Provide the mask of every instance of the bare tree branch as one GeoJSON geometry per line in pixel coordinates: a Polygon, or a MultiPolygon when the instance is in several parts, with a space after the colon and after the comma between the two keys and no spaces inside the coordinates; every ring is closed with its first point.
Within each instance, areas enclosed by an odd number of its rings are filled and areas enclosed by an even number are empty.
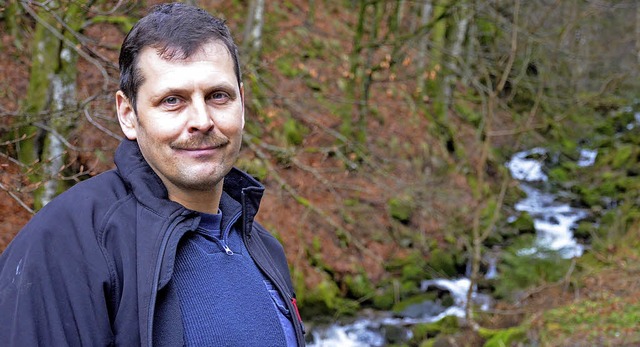
{"type": "Polygon", "coordinates": [[[16,195],[3,184],[0,181],[0,189],[3,190],[12,198],[23,208],[31,214],[35,214],[34,210],[29,207],[25,202],[16,195]]]}
{"type": "Polygon", "coordinates": [[[30,7],[26,1],[19,1],[25,11],[30,14],[33,18],[50,32],[57,38],[63,42],[66,46],[75,51],[78,55],[82,57],[86,60],[91,63],[99,70],[103,77],[103,90],[107,90],[109,82],[110,77],[100,62],[99,62],[82,50],[78,48],[75,44],[65,37],[60,31],[56,29],[44,20],[30,7]]]}

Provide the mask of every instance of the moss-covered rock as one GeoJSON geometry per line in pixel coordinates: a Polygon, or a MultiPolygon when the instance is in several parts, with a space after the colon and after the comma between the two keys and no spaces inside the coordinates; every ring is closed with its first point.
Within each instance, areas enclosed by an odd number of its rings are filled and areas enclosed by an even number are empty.
{"type": "Polygon", "coordinates": [[[588,221],[580,221],[576,227],[573,231],[574,237],[580,240],[585,240],[590,239],[594,236],[597,235],[598,227],[593,221],[588,221]]]}
{"type": "Polygon", "coordinates": [[[413,314],[413,312],[417,312],[422,309],[416,307],[421,305],[426,302],[432,303],[438,301],[438,293],[434,292],[429,292],[416,295],[401,301],[392,306],[392,310],[395,314],[404,317],[418,318],[422,316],[419,314],[413,314]]]}
{"type": "Polygon", "coordinates": [[[337,284],[325,274],[324,280],[315,287],[306,291],[304,296],[300,298],[300,306],[304,306],[303,315],[310,318],[315,318],[323,316],[346,315],[353,315],[359,310],[360,306],[358,302],[353,300],[343,298],[337,284]]]}
{"type": "Polygon", "coordinates": [[[429,256],[427,264],[427,268],[433,275],[428,278],[421,278],[424,280],[435,277],[440,277],[449,278],[457,276],[459,273],[459,263],[462,256],[450,250],[434,249],[429,256]]]}
{"type": "Polygon", "coordinates": [[[500,274],[496,281],[496,288],[495,292],[497,297],[509,299],[520,290],[545,283],[552,283],[558,281],[566,274],[571,262],[571,259],[563,259],[558,252],[550,250],[538,249],[533,253],[520,251],[531,249],[535,244],[535,239],[534,235],[522,235],[515,240],[514,244],[507,248],[502,254],[502,260],[498,266],[498,271],[500,274]]]}
{"type": "Polygon", "coordinates": [[[459,321],[457,317],[453,316],[447,316],[438,321],[431,323],[426,323],[416,324],[412,329],[413,337],[411,341],[414,343],[419,343],[423,342],[428,339],[430,339],[442,334],[453,334],[457,332],[459,328],[459,321]]]}
{"type": "Polygon", "coordinates": [[[373,308],[380,310],[387,310],[391,309],[396,301],[396,291],[392,285],[387,285],[387,286],[379,288],[376,293],[372,301],[373,308]]]}
{"type": "Polygon", "coordinates": [[[399,221],[403,223],[408,223],[412,216],[416,207],[413,197],[407,194],[403,194],[389,199],[388,204],[388,209],[390,214],[392,218],[399,221]]]}
{"type": "Polygon", "coordinates": [[[570,180],[570,174],[566,167],[561,166],[557,166],[549,170],[547,174],[548,178],[553,181],[561,184],[566,182],[570,180]]]}
{"type": "Polygon", "coordinates": [[[414,251],[403,257],[398,257],[391,260],[386,264],[387,270],[397,276],[401,282],[405,282],[409,281],[414,282],[419,282],[427,278],[426,268],[427,264],[425,256],[419,251],[414,251]]]}
{"type": "Polygon", "coordinates": [[[581,206],[592,208],[596,206],[601,206],[602,202],[602,198],[597,189],[586,185],[581,184],[573,187],[572,192],[578,194],[578,201],[581,206]]]}
{"type": "Polygon", "coordinates": [[[533,217],[527,212],[521,212],[517,218],[511,223],[511,226],[516,229],[519,234],[528,234],[536,232],[533,217]]]}
{"type": "Polygon", "coordinates": [[[527,326],[523,325],[524,326],[518,326],[505,329],[488,329],[482,328],[478,330],[479,335],[486,340],[483,347],[498,347],[518,345],[527,342],[527,331],[529,330],[527,326]]]}
{"type": "Polygon", "coordinates": [[[371,300],[375,295],[375,288],[374,286],[366,274],[362,273],[354,275],[346,275],[344,279],[344,283],[347,288],[347,294],[351,297],[360,300],[364,299],[371,300]]]}

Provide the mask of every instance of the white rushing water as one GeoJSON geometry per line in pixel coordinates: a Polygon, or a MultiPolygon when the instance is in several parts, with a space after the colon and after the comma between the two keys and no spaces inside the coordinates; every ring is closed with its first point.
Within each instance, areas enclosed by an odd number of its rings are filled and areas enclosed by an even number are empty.
{"type": "Polygon", "coordinates": [[[597,156],[597,150],[583,149],[582,149],[580,153],[580,157],[578,161],[577,165],[581,167],[586,167],[590,166],[594,164],[597,156]]]}
{"type": "MultiPolygon", "coordinates": [[[[534,225],[537,235],[536,244],[533,248],[521,250],[521,254],[533,254],[542,249],[557,251],[565,258],[580,257],[583,253],[584,247],[575,240],[572,229],[579,220],[587,216],[587,212],[572,207],[568,204],[558,201],[556,195],[548,193],[537,187],[539,182],[546,182],[548,178],[544,173],[543,166],[543,158],[547,153],[545,149],[536,148],[516,153],[506,165],[515,179],[521,181],[520,187],[526,194],[526,198],[516,204],[515,210],[529,213],[534,220],[534,225]]],[[[597,151],[586,149],[582,149],[577,164],[582,167],[593,165],[597,156],[597,151]]]]}
{"type": "Polygon", "coordinates": [[[509,169],[513,178],[522,181],[546,181],[547,177],[542,170],[542,164],[540,160],[532,158],[535,155],[541,156],[546,154],[546,150],[539,148],[535,148],[530,150],[516,153],[510,161],[506,165],[509,169]]]}
{"type": "MultiPolygon", "coordinates": [[[[436,303],[432,303],[428,314],[421,315],[417,317],[397,317],[388,312],[384,313],[377,312],[377,316],[372,316],[365,318],[360,318],[354,322],[347,324],[334,324],[327,327],[312,329],[313,342],[306,346],[313,347],[378,347],[387,345],[385,334],[386,327],[397,327],[402,330],[405,339],[409,339],[411,335],[410,327],[415,324],[436,322],[447,316],[464,317],[468,291],[471,283],[467,277],[453,280],[441,279],[426,280],[421,283],[421,290],[426,291],[433,288],[450,292],[454,302],[451,307],[443,307],[436,303]]],[[[491,301],[489,296],[482,294],[478,294],[474,292],[471,299],[485,311],[489,308],[491,301]]]]}

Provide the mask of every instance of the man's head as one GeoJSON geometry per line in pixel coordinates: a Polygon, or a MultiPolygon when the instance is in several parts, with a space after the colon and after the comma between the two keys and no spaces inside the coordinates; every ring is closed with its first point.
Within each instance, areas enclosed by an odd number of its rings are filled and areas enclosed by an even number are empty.
{"type": "Polygon", "coordinates": [[[156,49],[160,56],[167,59],[184,59],[190,56],[206,42],[216,41],[223,44],[229,52],[233,60],[237,83],[241,85],[241,73],[238,56],[238,51],[230,32],[223,20],[212,16],[204,10],[179,3],[157,5],[149,14],[136,23],[126,37],[122,45],[119,58],[120,76],[120,89],[129,100],[137,112],[137,95],[139,87],[143,82],[144,77],[140,74],[139,63],[139,55],[145,48],[150,47],[156,49]]]}
{"type": "Polygon", "coordinates": [[[216,213],[222,191],[223,178],[231,169],[237,159],[241,145],[244,122],[244,91],[240,79],[236,49],[227,29],[221,21],[214,19],[205,12],[185,5],[162,5],[136,25],[126,39],[121,57],[123,86],[116,94],[116,105],[121,128],[128,139],[137,141],[144,159],[164,183],[170,199],[196,211],[216,213]]]}

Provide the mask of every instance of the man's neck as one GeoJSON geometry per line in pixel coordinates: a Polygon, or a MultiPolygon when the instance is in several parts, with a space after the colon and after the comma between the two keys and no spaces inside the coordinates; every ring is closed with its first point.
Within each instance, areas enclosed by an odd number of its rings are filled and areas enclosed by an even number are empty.
{"type": "Polygon", "coordinates": [[[223,182],[221,180],[212,190],[195,190],[173,189],[168,188],[169,198],[171,200],[178,203],[191,210],[212,214],[216,214],[218,212],[222,191],[223,182]]]}

